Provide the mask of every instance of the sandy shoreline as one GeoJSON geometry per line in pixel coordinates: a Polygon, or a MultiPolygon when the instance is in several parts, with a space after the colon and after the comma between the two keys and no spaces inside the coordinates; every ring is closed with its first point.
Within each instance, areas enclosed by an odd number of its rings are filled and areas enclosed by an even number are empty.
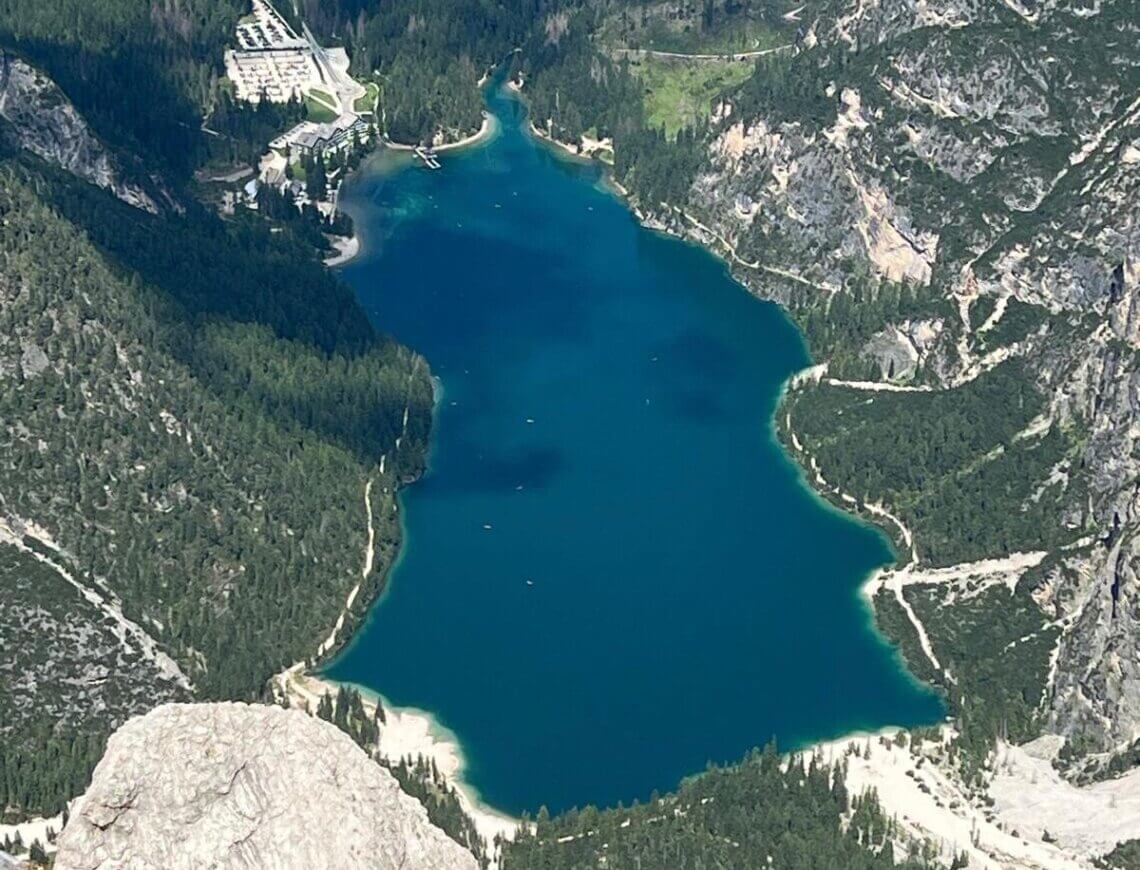
{"type": "MultiPolygon", "coordinates": [[[[484,112],[482,123],[478,131],[460,140],[431,145],[431,149],[437,153],[452,151],[477,145],[489,140],[498,129],[496,120],[489,112],[484,112]]],[[[385,139],[382,144],[389,149],[399,151],[413,151],[420,146],[416,144],[407,144],[385,139]]]]}
{"type": "Polygon", "coordinates": [[[456,150],[480,144],[491,139],[498,129],[498,123],[494,116],[484,111],[481,127],[477,132],[455,142],[439,144],[432,146],[437,153],[456,150]]]}
{"type": "Polygon", "coordinates": [[[604,161],[603,154],[613,155],[613,147],[610,139],[595,139],[588,136],[583,136],[582,146],[579,148],[559,139],[535,125],[533,121],[528,121],[530,132],[535,138],[548,145],[557,148],[574,158],[585,161],[600,160],[604,161]]]}
{"type": "MultiPolygon", "coordinates": [[[[408,758],[413,760],[421,756],[432,761],[446,780],[455,790],[462,809],[473,821],[478,832],[486,841],[489,852],[494,852],[495,838],[513,839],[521,820],[498,811],[482,802],[476,791],[462,778],[466,763],[458,738],[435,720],[431,713],[413,708],[396,708],[387,703],[375,692],[365,687],[353,684],[345,684],[359,691],[368,715],[373,718],[377,704],[383,704],[386,722],[381,725],[377,754],[392,764],[408,758]]],[[[326,691],[334,697],[340,687],[339,683],[298,670],[282,673],[275,681],[291,705],[313,711],[326,691]]]]}
{"type": "Polygon", "coordinates": [[[336,253],[324,260],[324,264],[331,268],[345,264],[359,255],[361,246],[359,238],[355,233],[352,237],[347,237],[338,236],[332,243],[336,253]]]}

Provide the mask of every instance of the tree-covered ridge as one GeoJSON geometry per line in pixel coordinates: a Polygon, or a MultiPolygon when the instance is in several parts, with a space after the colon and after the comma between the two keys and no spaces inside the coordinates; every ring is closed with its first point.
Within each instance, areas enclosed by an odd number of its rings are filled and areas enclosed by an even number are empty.
{"type": "Polygon", "coordinates": [[[1035,603],[1030,593],[1037,577],[1031,574],[1011,589],[999,584],[981,589],[971,596],[929,587],[908,588],[906,598],[924,624],[930,626],[928,636],[945,668],[953,674],[953,682],[942,679],[949,705],[958,717],[958,735],[953,745],[959,751],[965,775],[979,783],[984,782],[983,768],[997,739],[1018,745],[1039,736],[1050,654],[1061,631],[1035,603]]]}
{"type": "Polygon", "coordinates": [[[92,728],[93,720],[122,721],[146,704],[187,698],[187,692],[163,675],[147,657],[119,642],[113,622],[54,570],[9,543],[0,544],[0,636],[5,642],[5,654],[0,663],[0,794],[0,809],[13,807],[50,815],[58,811],[59,797],[80,794],[102,752],[107,729],[100,723],[92,728]],[[73,680],[61,679],[61,669],[73,669],[73,680]],[[17,709],[19,702],[32,697],[31,709],[17,709]],[[102,710],[101,716],[93,717],[92,710],[102,710]]]}
{"type": "MultiPolygon", "coordinates": [[[[202,212],[164,218],[145,214],[37,164],[16,159],[0,168],[2,285],[0,367],[11,387],[2,393],[4,460],[0,465],[0,499],[6,519],[36,523],[60,549],[54,559],[81,584],[97,591],[174,658],[198,698],[256,698],[269,675],[314,653],[360,577],[367,537],[364,485],[371,480],[377,558],[357,600],[370,601],[395,550],[399,532],[392,496],[399,481],[421,470],[432,402],[427,366],[410,352],[376,336],[347,290],[315,263],[309,249],[254,224],[223,225],[202,212]]],[[[149,676],[129,684],[125,701],[83,704],[73,677],[112,655],[139,655],[128,638],[120,654],[85,643],[72,661],[53,658],[52,679],[5,693],[4,770],[39,769],[44,749],[35,713],[54,723],[48,747],[83,739],[98,745],[112,727],[164,697],[149,676]]],[[[6,803],[28,811],[54,813],[74,791],[71,778],[54,788],[13,773],[6,803]]],[[[44,608],[54,586],[5,584],[18,608],[44,608]]],[[[23,637],[30,649],[51,649],[55,632],[47,623],[23,637]]]]}
{"type": "Polygon", "coordinates": [[[379,370],[406,355],[397,343],[378,335],[361,310],[350,289],[327,272],[314,255],[308,236],[289,225],[271,228],[253,214],[241,213],[224,222],[193,202],[183,215],[152,216],[110,200],[100,192],[56,174],[41,184],[43,195],[102,249],[115,266],[162,290],[177,306],[169,310],[157,309],[171,324],[189,318],[202,331],[180,335],[203,339],[175,344],[179,357],[220,392],[228,388],[235,399],[256,399],[264,410],[300,401],[282,394],[301,388],[280,367],[307,364],[324,370],[312,377],[334,396],[347,388],[357,392],[350,406],[371,417],[365,422],[348,413],[335,420],[326,397],[308,394],[313,407],[277,414],[280,423],[321,428],[327,434],[355,429],[355,436],[340,435],[349,446],[376,459],[404,432],[403,473],[414,476],[420,469],[417,451],[422,449],[430,421],[430,396],[417,395],[406,428],[401,418],[403,405],[377,409],[372,402],[399,392],[379,370]],[[236,338],[259,335],[257,362],[239,357],[253,351],[236,338]],[[316,404],[323,404],[325,410],[314,416],[316,404]]]}
{"type": "Polygon", "coordinates": [[[308,237],[293,234],[292,224],[272,229],[254,214],[240,214],[225,222],[193,203],[183,215],[152,216],[113,201],[98,191],[55,175],[40,188],[67,218],[83,229],[117,267],[164,292],[159,298],[177,304],[154,309],[171,326],[190,320],[195,331],[173,330],[171,350],[200,379],[227,400],[257,409],[283,428],[312,431],[374,463],[389,451],[388,468],[407,478],[421,472],[432,403],[425,365],[414,381],[410,403],[405,389],[410,356],[401,346],[376,334],[347,286],[330,275],[315,258],[308,237]],[[400,451],[391,450],[402,434],[400,451]]]}
{"type": "Polygon", "coordinates": [[[894,823],[883,814],[874,793],[849,795],[844,780],[844,759],[828,763],[795,755],[785,760],[770,746],[735,765],[712,768],[683,782],[675,793],[626,808],[573,810],[553,818],[541,811],[533,832],[523,829],[515,842],[504,845],[503,870],[557,870],[603,866],[620,870],[655,867],[695,870],[708,867],[739,868],[879,868],[940,866],[934,860],[927,861],[918,845],[898,850],[894,823]]]}
{"type": "Polygon", "coordinates": [[[576,142],[590,129],[600,138],[613,137],[615,142],[644,128],[645,118],[641,87],[630,73],[627,63],[614,60],[600,51],[594,35],[602,20],[596,11],[587,7],[549,15],[544,27],[536,27],[524,47],[518,62],[525,81],[524,94],[530,108],[533,123],[563,141],[576,142]]]}
{"type": "MultiPolygon", "coordinates": [[[[649,3],[517,0],[494,4],[470,0],[379,2],[375,0],[309,1],[301,4],[296,20],[305,19],[322,38],[343,42],[352,58],[354,75],[374,78],[380,86],[381,128],[396,141],[428,140],[439,131],[451,138],[478,128],[482,105],[477,83],[492,66],[506,62],[524,75],[533,121],[564,141],[575,142],[587,131],[600,138],[614,137],[645,153],[647,135],[659,133],[658,125],[646,120],[644,82],[633,74],[621,51],[640,43],[634,20],[660,21],[661,11],[649,3]]],[[[765,2],[736,3],[719,0],[701,5],[687,3],[675,13],[687,39],[720,38],[738,21],[746,18],[757,23],[756,35],[767,42],[780,15],[765,2]]],[[[676,167],[646,168],[642,176],[665,176],[676,167]]],[[[695,126],[686,135],[703,137],[706,131],[695,126]]],[[[675,149],[661,146],[659,158],[675,149]]]]}
{"type": "Polygon", "coordinates": [[[439,771],[434,761],[419,757],[403,759],[396,763],[388,765],[403,790],[421,802],[427,810],[431,822],[473,853],[483,869],[490,866],[491,844],[486,843],[479,833],[470,817],[466,814],[454,788],[439,771]]]}
{"type": "Polygon", "coordinates": [[[484,869],[490,865],[490,846],[480,834],[474,822],[465,812],[454,787],[439,771],[434,760],[418,756],[392,760],[383,758],[378,751],[380,735],[387,722],[382,703],[376,702],[371,714],[358,689],[341,684],[334,695],[325,689],[314,712],[306,702],[306,711],[335,725],[347,734],[378,763],[386,767],[396,778],[403,790],[423,804],[431,822],[472,853],[484,869]]]}
{"type": "Polygon", "coordinates": [[[1044,400],[1029,371],[1018,361],[1009,361],[955,390],[868,393],[825,384],[795,393],[788,402],[794,432],[830,484],[867,501],[889,503],[915,535],[917,553],[922,564],[944,566],[981,559],[993,554],[1052,548],[1076,539],[1082,530],[1066,527],[1057,508],[1058,486],[1039,488],[1051,469],[1071,456],[1074,436],[1053,425],[1036,432],[1034,424],[1045,410],[1044,400]]]}
{"type": "Polygon", "coordinates": [[[717,61],[733,28],[740,25],[751,33],[742,49],[791,41],[793,32],[780,17],[783,4],[763,2],[730,2],[664,4],[648,2],[612,3],[566,3],[561,9],[549,12],[523,45],[517,63],[525,79],[524,92],[534,124],[561,141],[578,145],[586,135],[614,142],[614,175],[636,202],[654,211],[663,203],[680,204],[707,162],[708,145],[719,126],[714,117],[716,106],[726,99],[743,100],[743,88],[765,86],[773,80],[767,72],[772,63],[766,56],[733,58],[730,52],[717,61]],[[671,52],[654,57],[658,45],[667,46],[671,52]]]}
{"type": "Polygon", "coordinates": [[[1137,870],[1140,866],[1140,840],[1134,840],[1122,842],[1109,854],[1104,856],[1098,860],[1097,866],[1106,870],[1137,870]]]}
{"type": "Polygon", "coordinates": [[[297,101],[281,104],[263,101],[256,105],[236,101],[234,86],[225,77],[224,50],[234,47],[235,24],[251,10],[249,0],[67,0],[41,4],[30,0],[0,1],[0,48],[11,49],[51,76],[103,140],[119,152],[126,169],[138,178],[154,180],[155,170],[162,170],[164,182],[176,188],[202,163],[255,164],[269,140],[308,115],[306,106],[297,101]]]}
{"type": "Polygon", "coordinates": [[[491,67],[508,60],[527,76],[526,97],[533,102],[536,123],[552,121],[554,130],[571,142],[590,129],[603,136],[632,133],[644,128],[643,85],[620,60],[620,51],[637,46],[670,47],[685,50],[722,50],[741,38],[752,49],[790,37],[790,30],[779,16],[792,7],[772,0],[715,0],[669,4],[624,0],[512,0],[502,4],[479,0],[394,0],[306,0],[283,11],[297,22],[304,21],[323,39],[342,43],[351,55],[353,74],[362,79],[373,77],[381,87],[381,127],[397,141],[427,139],[437,132],[453,137],[478,127],[482,103],[476,84],[491,67]]]}

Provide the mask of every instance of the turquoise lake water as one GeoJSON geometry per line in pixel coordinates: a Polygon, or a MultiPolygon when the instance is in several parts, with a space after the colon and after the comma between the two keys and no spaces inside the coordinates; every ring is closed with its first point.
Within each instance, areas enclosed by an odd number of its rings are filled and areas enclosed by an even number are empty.
{"type": "Polygon", "coordinates": [[[772,419],[783,381],[809,361],[799,333],[778,308],[749,296],[716,259],[695,247],[643,230],[621,202],[603,188],[598,168],[557,157],[523,133],[519,104],[501,94],[489,101],[503,128],[488,146],[443,157],[443,170],[365,171],[347,199],[366,240],[365,254],[342,271],[380,328],[426,355],[441,386],[428,475],[402,492],[405,546],[386,593],[346,652],[326,670],[329,677],[373,688],[394,704],[429,710],[460,739],[468,761],[466,778],[490,805],[511,813],[643,799],[713,762],[731,761],[775,736],[784,748],[854,730],[935,721],[942,707],[903,671],[896,656],[874,632],[858,586],[892,555],[880,533],[822,504],[774,438],[772,419]]]}

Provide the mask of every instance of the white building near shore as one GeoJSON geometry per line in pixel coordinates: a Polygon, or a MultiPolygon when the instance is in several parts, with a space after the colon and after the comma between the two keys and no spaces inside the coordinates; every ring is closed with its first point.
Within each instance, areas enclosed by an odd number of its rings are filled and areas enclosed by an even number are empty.
{"type": "Polygon", "coordinates": [[[319,123],[311,121],[302,122],[270,142],[270,149],[287,154],[291,159],[315,153],[329,153],[338,151],[350,145],[355,138],[360,139],[367,137],[369,130],[367,122],[354,113],[344,113],[330,123],[319,123]]]}

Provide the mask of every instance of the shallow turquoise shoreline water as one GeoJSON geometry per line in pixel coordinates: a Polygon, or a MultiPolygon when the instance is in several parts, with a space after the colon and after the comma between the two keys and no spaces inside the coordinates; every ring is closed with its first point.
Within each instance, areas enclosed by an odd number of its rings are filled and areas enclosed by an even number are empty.
{"type": "Polygon", "coordinates": [[[443,387],[427,477],[403,492],[405,547],[386,592],[348,649],[325,670],[329,677],[373,687],[393,703],[430,710],[463,741],[469,781],[489,804],[510,812],[644,799],[713,761],[731,761],[774,736],[786,747],[855,730],[935,721],[942,707],[901,669],[897,658],[874,632],[858,589],[869,573],[892,558],[882,534],[820,502],[774,437],[772,420],[783,382],[809,362],[799,334],[778,308],[749,297],[712,255],[645,230],[602,184],[597,167],[560,159],[523,133],[517,104],[501,94],[490,101],[502,130],[486,147],[444,157],[444,170],[365,171],[348,196],[368,247],[344,272],[377,324],[427,357],[443,387]]]}

